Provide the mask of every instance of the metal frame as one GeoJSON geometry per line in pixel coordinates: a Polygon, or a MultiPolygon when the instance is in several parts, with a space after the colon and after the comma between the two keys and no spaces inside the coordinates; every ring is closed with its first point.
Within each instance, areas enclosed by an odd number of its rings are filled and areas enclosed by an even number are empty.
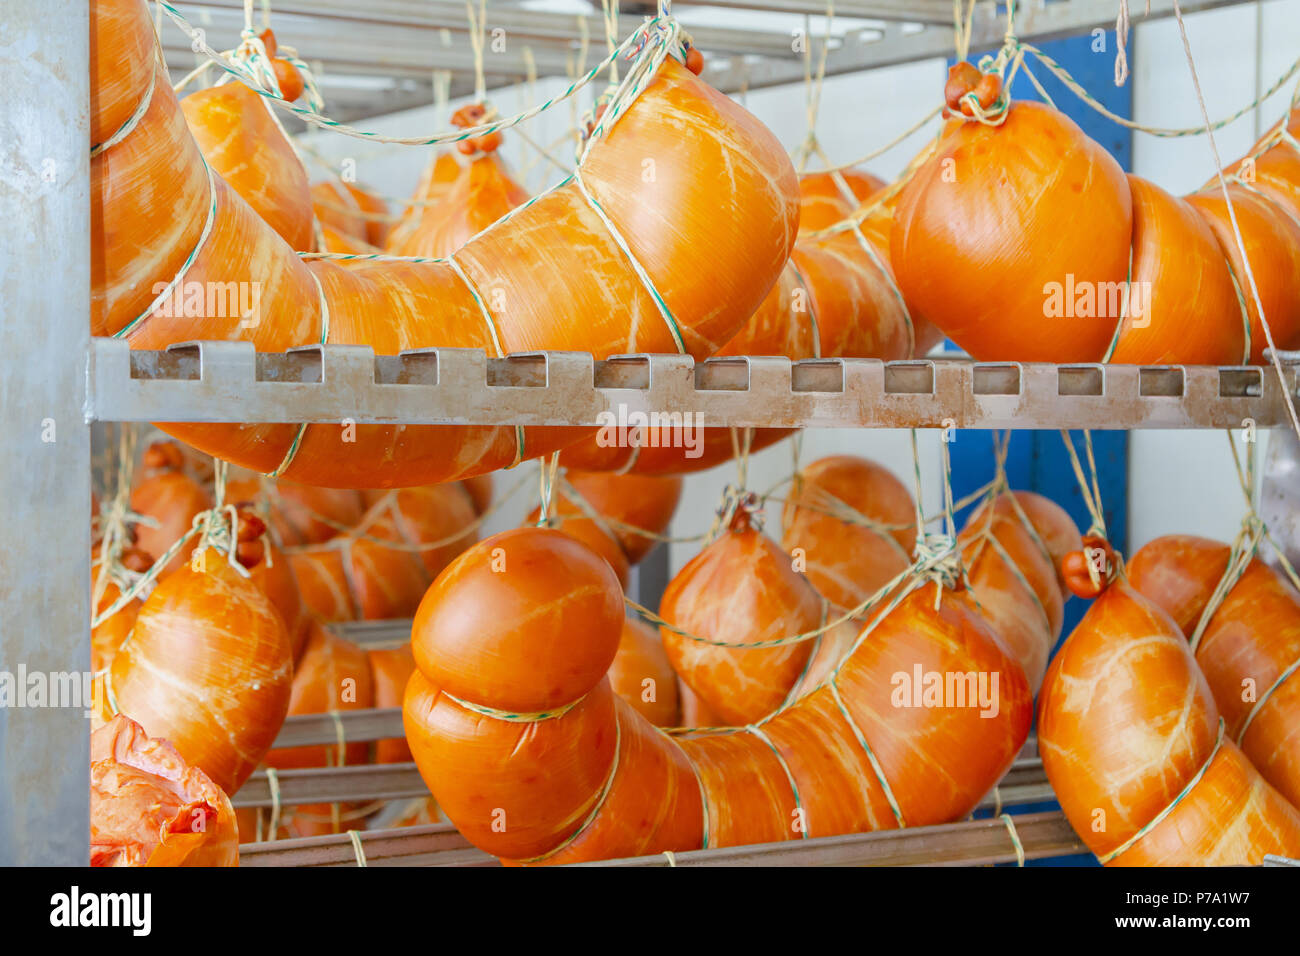
{"type": "MultiPolygon", "coordinates": [[[[788,866],[915,866],[944,865],[978,866],[1017,862],[1018,856],[1008,825],[1001,819],[993,818],[938,825],[761,845],[690,851],[674,855],[671,860],[662,855],[573,865],[626,867],[783,865],[788,866]]],[[[1072,855],[1087,850],[1062,813],[1058,811],[1020,815],[1012,819],[1026,860],[1072,855]]]]}
{"type": "Polygon", "coordinates": [[[309,746],[335,746],[341,738],[349,743],[377,741],[404,737],[401,707],[364,709],[340,712],[336,714],[304,714],[287,716],[273,744],[273,749],[309,746]]]}
{"type": "MultiPolygon", "coordinates": [[[[941,826],[682,853],[675,858],[684,864],[787,864],[816,863],[868,865],[912,865],[936,862],[971,865],[1017,860],[1006,824],[995,817],[1005,808],[1031,806],[1053,797],[1039,758],[1023,757],[1013,764],[997,787],[979,803],[977,810],[989,810],[994,817],[941,826]]],[[[425,797],[429,795],[414,763],[385,765],[278,771],[278,800],[280,807],[335,802],[365,802],[425,797]]],[[[496,858],[474,847],[449,823],[387,830],[367,830],[358,832],[369,865],[498,865],[496,858]]],[[[355,850],[347,833],[241,845],[241,866],[306,866],[357,865],[355,850]]],[[[1059,813],[1016,815],[1014,822],[1028,859],[1071,855],[1085,848],[1059,813]]],[[[266,774],[258,772],[231,800],[237,808],[271,808],[274,804],[266,774]]],[[[668,865],[665,856],[612,860],[609,865],[668,865]]]]}
{"type": "MultiPolygon", "coordinates": [[[[431,795],[413,762],[389,764],[361,764],[353,766],[277,770],[278,802],[283,806],[326,803],[426,798],[431,795]]],[[[231,798],[234,808],[274,807],[276,800],[266,771],[256,771],[231,798]]]]}
{"type": "MultiPolygon", "coordinates": [[[[321,68],[334,117],[347,121],[433,102],[433,71],[453,70],[453,97],[473,92],[473,61],[464,6],[448,0],[373,0],[361,6],[342,0],[276,0],[272,22],[280,38],[321,68]],[[340,76],[382,78],[388,85],[366,91],[327,86],[330,78],[340,76]],[[347,42],[337,39],[340,25],[347,30],[347,42]]],[[[952,4],[947,0],[838,0],[826,75],[835,76],[951,54],[953,43],[952,4]]],[[[488,28],[505,30],[505,49],[485,56],[485,72],[489,87],[520,83],[527,76],[523,48],[530,48],[539,76],[564,76],[577,48],[578,20],[585,21],[591,41],[587,65],[595,64],[604,50],[604,26],[597,4],[589,14],[552,13],[523,9],[508,0],[494,0],[487,9],[488,28]]],[[[790,31],[686,24],[697,45],[707,54],[704,78],[727,94],[802,81],[805,64],[790,31]]],[[[1044,0],[1039,4],[1025,4],[1018,16],[1017,33],[1023,40],[1040,41],[1097,28],[1114,30],[1117,0],[1044,0]]],[[[181,9],[191,21],[208,29],[217,47],[234,47],[243,24],[242,0],[188,0],[181,9]]],[[[677,11],[689,14],[696,5],[821,19],[827,11],[825,0],[676,0],[677,11]]],[[[1001,44],[1006,24],[989,5],[978,6],[972,26],[972,51],[982,51],[1001,44]]],[[[184,73],[195,64],[189,42],[169,21],[161,32],[169,65],[184,73]]],[[[623,2],[619,36],[626,36],[656,4],[623,2]]],[[[1150,14],[1134,9],[1134,23],[1173,15],[1173,0],[1152,0],[1150,14]]],[[[1242,3],[1248,0],[1181,0],[1185,14],[1242,3]]]]}
{"type": "MultiPolygon", "coordinates": [[[[596,425],[636,422],[626,416],[672,408],[687,423],[756,427],[1155,428],[1230,428],[1249,420],[1262,428],[1286,422],[1282,386],[1273,370],[1258,367],[1059,365],[930,360],[817,359],[792,363],[787,357],[716,358],[697,364],[687,355],[647,355],[594,361],[588,353],[526,353],[490,360],[480,350],[430,349],[377,357],[368,346],[312,346],[281,354],[256,353],[250,342],[204,342],[179,345],[162,352],[134,351],[122,340],[94,339],[87,371],[87,415],[100,420],[182,422],[248,421],[377,424],[596,425]]],[[[1297,392],[1297,368],[1287,369],[1288,389],[1297,392]]]]}
{"type": "MultiPolygon", "coordinates": [[[[0,84],[10,98],[0,116],[0,330],[0,443],[6,459],[0,467],[0,521],[5,537],[0,566],[0,672],[84,673],[89,670],[90,433],[82,414],[90,306],[89,13],[85,0],[48,0],[42,4],[9,3],[0,16],[0,84]]],[[[90,702],[78,700],[69,706],[32,708],[0,707],[0,864],[87,864],[89,840],[89,744],[85,711],[90,702]]]]}
{"type": "MultiPolygon", "coordinates": [[[[986,865],[1017,862],[1017,852],[1008,825],[999,818],[991,818],[941,825],[787,841],[779,843],[700,850],[572,865],[577,866],[805,866],[809,865],[862,866],[986,865]]],[[[389,830],[358,832],[367,866],[498,866],[497,859],[473,847],[449,824],[438,824],[389,830]]],[[[348,834],[249,844],[241,846],[241,866],[358,866],[356,851],[348,834]]],[[[1086,849],[1060,811],[1025,814],[1012,818],[1026,860],[1068,856],[1086,849]]]]}
{"type": "MultiPolygon", "coordinates": [[[[353,766],[288,769],[276,771],[276,789],[274,793],[267,771],[256,771],[231,798],[234,808],[271,808],[278,802],[280,806],[341,802],[363,802],[427,798],[431,795],[414,762],[387,764],[361,764],[353,766]]],[[[1017,761],[998,785],[978,803],[976,809],[1000,812],[1004,808],[1034,804],[1055,798],[1039,758],[1033,757],[1017,761]]]]}
{"type": "MultiPolygon", "coordinates": [[[[1289,428],[1275,430],[1271,435],[1266,459],[1264,463],[1260,513],[1278,546],[1293,567],[1300,568],[1300,438],[1289,428]]],[[[1280,563],[1277,555],[1269,547],[1266,559],[1275,564],[1280,563]]]]}
{"type": "MultiPolygon", "coordinates": [[[[920,60],[950,56],[953,50],[951,10],[944,25],[921,30],[907,29],[900,23],[889,23],[882,31],[866,31],[849,35],[841,46],[828,52],[825,74],[829,77],[861,72],[920,60]]],[[[1025,4],[1017,19],[1017,35],[1021,40],[1039,42],[1099,28],[1112,31],[1115,27],[1117,0],[1061,0],[1040,5],[1025,4]]],[[[728,64],[718,57],[707,63],[703,76],[725,93],[745,88],[751,90],[803,81],[802,64],[765,58],[739,61],[734,56],[728,64]]],[[[974,54],[1001,46],[1005,33],[1005,17],[994,15],[991,6],[979,5],[972,24],[970,51],[974,54]]],[[[1141,5],[1133,9],[1133,24],[1170,17],[1174,12],[1174,0],[1151,0],[1149,15],[1141,5]]],[[[1248,0],[1180,0],[1184,14],[1239,4],[1248,0]]]]}

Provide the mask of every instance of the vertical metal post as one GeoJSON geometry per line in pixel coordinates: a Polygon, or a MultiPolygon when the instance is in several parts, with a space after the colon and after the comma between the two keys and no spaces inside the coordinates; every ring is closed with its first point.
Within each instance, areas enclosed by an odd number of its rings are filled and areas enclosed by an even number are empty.
{"type": "Polygon", "coordinates": [[[90,444],[83,413],[90,306],[89,12],[86,0],[44,0],[40,3],[6,3],[0,6],[0,85],[7,99],[0,116],[0,323],[0,529],[0,716],[0,864],[87,864],[89,843],[88,702],[79,699],[89,661],[90,444]],[[32,706],[43,681],[45,706],[32,706]],[[73,674],[76,685],[60,680],[58,674],[73,674]]]}
{"type": "MultiPolygon", "coordinates": [[[[1300,567],[1300,439],[1290,427],[1282,426],[1273,430],[1269,436],[1269,445],[1264,465],[1260,505],[1260,513],[1278,546],[1293,566],[1300,567]]],[[[1265,547],[1266,561],[1277,566],[1280,560],[1270,547],[1265,547]]]]}

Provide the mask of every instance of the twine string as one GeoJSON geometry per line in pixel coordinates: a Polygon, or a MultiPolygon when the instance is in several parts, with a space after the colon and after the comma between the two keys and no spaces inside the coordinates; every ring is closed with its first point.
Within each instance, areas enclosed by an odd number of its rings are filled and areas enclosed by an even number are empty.
{"type": "Polygon", "coordinates": [[[368,864],[362,843],[360,831],[350,828],[347,832],[353,848],[357,866],[363,868],[368,866],[368,864]]]}
{"type": "Polygon", "coordinates": [[[519,861],[526,863],[537,863],[553,857],[574,843],[591,825],[597,818],[605,804],[612,789],[620,764],[622,733],[621,720],[616,709],[615,714],[615,747],[610,769],[605,781],[590,811],[577,828],[564,841],[542,855],[519,861]]]}
{"type": "Polygon", "coordinates": [[[477,11],[472,0],[466,0],[466,10],[469,27],[469,35],[474,62],[475,82],[475,100],[482,104],[486,96],[486,85],[484,71],[484,50],[486,35],[486,0],[479,0],[477,11]]]}
{"type": "Polygon", "coordinates": [[[1216,741],[1208,757],[1176,797],[1147,823],[1116,848],[1098,857],[1099,861],[1103,866],[1119,857],[1162,822],[1192,791],[1204,776],[1218,754],[1224,739],[1225,722],[1220,716],[1216,741]]]}
{"type": "MultiPolygon", "coordinates": [[[[1000,812],[995,815],[1005,826],[1012,842],[1016,855],[1018,867],[1024,867],[1026,858],[1024,848],[1016,827],[1014,820],[1010,814],[1004,812],[1000,812]]],[[[999,809],[1001,802],[999,794],[999,809]]]]}

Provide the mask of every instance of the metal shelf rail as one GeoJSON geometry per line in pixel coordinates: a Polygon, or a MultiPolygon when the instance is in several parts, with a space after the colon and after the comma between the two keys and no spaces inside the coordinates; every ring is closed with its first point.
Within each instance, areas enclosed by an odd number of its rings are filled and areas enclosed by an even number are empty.
{"type": "MultiPolygon", "coordinates": [[[[256,353],[250,343],[208,342],[181,344],[161,352],[133,351],[122,340],[94,339],[87,371],[87,418],[117,421],[206,422],[210,421],[524,425],[630,425],[663,421],[668,409],[678,422],[752,427],[1159,428],[1236,428],[1249,421],[1262,428],[1285,423],[1283,386],[1273,370],[1254,367],[1059,365],[930,360],[887,362],[865,359],[821,359],[796,362],[777,357],[722,358],[697,364],[687,355],[642,355],[594,361],[588,353],[526,353],[490,360],[480,350],[430,349],[377,357],[367,346],[313,346],[282,354],[256,353]]],[[[1287,388],[1297,392],[1297,367],[1286,369],[1287,388]]]]}
{"type": "MultiPolygon", "coordinates": [[[[347,0],[274,0],[272,23],[283,42],[294,44],[321,75],[334,118],[347,121],[433,103],[433,72],[451,71],[454,97],[473,92],[473,61],[464,6],[447,0],[373,0],[361,6],[347,0]]],[[[806,29],[805,18],[825,17],[825,0],[674,0],[675,9],[706,56],[704,78],[726,94],[803,81],[804,64],[790,28],[806,29]],[[762,29],[704,23],[693,8],[701,6],[789,15],[762,29]]],[[[952,54],[953,10],[950,0],[838,0],[825,75],[835,76],[952,54]]],[[[537,75],[564,77],[578,46],[579,19],[584,22],[592,43],[587,63],[594,63],[603,47],[604,26],[597,3],[585,14],[525,9],[510,0],[492,0],[487,9],[487,28],[506,42],[494,45],[483,61],[489,88],[522,82],[528,73],[524,50],[529,49],[537,75]]],[[[1016,28],[1021,39],[1035,43],[1099,28],[1114,30],[1117,0],[1043,0],[1022,5],[1016,28]]],[[[217,49],[234,48],[243,25],[242,0],[188,0],[180,8],[192,23],[205,29],[217,49]]],[[[980,4],[972,23],[971,50],[977,53],[1001,44],[1006,25],[993,4],[980,4]]],[[[168,65],[179,77],[197,63],[188,38],[166,19],[161,34],[168,65]]],[[[618,35],[627,36],[654,4],[623,0],[618,35]]],[[[1152,0],[1149,8],[1134,9],[1134,23],[1173,15],[1173,0],[1152,0]]],[[[1181,0],[1185,14],[1232,5],[1246,0],[1181,0]]]]}
{"type": "MultiPolygon", "coordinates": [[[[404,801],[430,796],[414,762],[392,764],[278,770],[274,795],[266,771],[256,771],[231,799],[236,808],[292,807],[305,804],[404,801]]],[[[495,865],[495,859],[471,846],[450,824],[360,832],[367,859],[401,865],[495,865]]],[[[349,742],[376,740],[402,735],[400,708],[359,710],[338,715],[338,723],[329,715],[300,715],[288,718],[274,746],[330,745],[337,741],[340,728],[349,742]]],[[[304,866],[356,864],[350,836],[341,835],[250,844],[241,846],[242,865],[304,866]]],[[[996,787],[976,807],[996,815],[1008,809],[1044,803],[1054,798],[1033,737],[996,787]]],[[[859,848],[856,838],[837,838],[848,842],[833,853],[866,853],[889,860],[895,852],[909,853],[918,844],[909,837],[904,841],[859,848]]],[[[933,859],[967,863],[967,852],[989,850],[989,835],[976,827],[969,832],[983,834],[968,845],[962,836],[933,859]]],[[[1053,826],[1043,845],[1025,845],[1026,857],[1073,854],[1081,848],[1077,841],[1062,843],[1053,826]]],[[[770,863],[794,862],[783,857],[790,849],[744,848],[746,852],[772,855],[770,863]]],[[[871,862],[854,858],[843,862],[871,862]]],[[[646,858],[648,864],[663,858],[646,858]]],[[[931,845],[922,837],[920,845],[931,845]]]]}
{"type": "MultiPolygon", "coordinates": [[[[362,802],[429,797],[430,793],[413,762],[404,763],[291,769],[277,771],[278,801],[281,806],[338,802],[362,802]]],[[[1039,757],[1030,757],[1016,761],[997,787],[982,799],[977,807],[985,809],[1031,804],[1054,799],[1039,757]]],[[[273,807],[277,800],[266,771],[256,771],[232,797],[232,804],[237,808],[273,807]]]]}
{"type": "MultiPolygon", "coordinates": [[[[1008,826],[998,818],[987,818],[950,824],[677,853],[574,865],[583,866],[644,866],[831,865],[848,866],[986,865],[1017,862],[1018,854],[1008,826]]],[[[450,824],[361,832],[359,836],[367,866],[497,866],[498,860],[471,846],[450,824]]],[[[339,835],[241,845],[241,866],[358,866],[357,854],[349,836],[339,835]]],[[[1072,855],[1087,850],[1061,812],[1042,812],[1014,816],[1014,825],[1026,860],[1072,855]]]]}
{"type": "Polygon", "coordinates": [[[310,714],[292,715],[286,718],[273,744],[273,749],[308,746],[335,745],[341,736],[348,742],[370,742],[404,737],[401,707],[365,709],[341,712],[336,715],[326,714],[310,714]]]}

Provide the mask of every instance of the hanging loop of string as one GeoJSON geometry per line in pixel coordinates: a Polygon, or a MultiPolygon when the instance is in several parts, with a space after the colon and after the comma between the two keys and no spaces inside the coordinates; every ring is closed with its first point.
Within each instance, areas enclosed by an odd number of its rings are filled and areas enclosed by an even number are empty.
{"type": "MultiPolygon", "coordinates": [[[[1169,128],[1149,126],[1116,114],[1094,98],[1067,70],[1036,46],[1018,40],[1013,31],[1008,30],[1003,44],[1003,69],[1010,62],[1010,72],[1003,82],[1003,97],[1021,68],[1047,102],[1052,101],[1027,65],[1025,54],[1030,54],[1087,106],[1100,115],[1126,128],[1159,138],[1175,138],[1204,135],[1209,131],[1224,128],[1239,118],[1257,109],[1300,72],[1299,57],[1268,88],[1253,100],[1230,115],[1205,125],[1181,128],[1169,128]]],[[[850,231],[875,214],[899,193],[922,163],[914,161],[894,183],[862,204],[846,219],[829,227],[804,234],[804,238],[811,241],[850,231]]],[[[819,170],[827,172],[861,166],[898,145],[917,132],[946,109],[941,103],[890,142],[851,161],[819,170]]],[[[1282,121],[1262,140],[1250,158],[1257,158],[1278,143],[1285,142],[1300,152],[1300,144],[1282,121]]],[[[997,126],[997,110],[995,105],[983,113],[984,120],[997,126]]],[[[1293,110],[1300,107],[1300,85],[1297,85],[1289,106],[1293,110]]],[[[987,57],[981,64],[992,68],[996,60],[987,57]]],[[[973,102],[972,109],[979,106],[977,97],[973,102]]],[[[959,9],[960,0],[955,0],[955,9],[959,9]]],[[[968,24],[957,31],[968,30],[968,24]]],[[[961,114],[964,119],[976,119],[961,114]]]]}
{"type": "Polygon", "coordinates": [[[815,77],[812,66],[811,18],[805,14],[803,53],[806,116],[805,125],[806,131],[804,140],[797,149],[794,156],[797,172],[803,174],[808,160],[814,152],[819,151],[816,130],[828,56],[834,12],[834,0],[827,0],[823,38],[815,77]]]}
{"type": "MultiPolygon", "coordinates": [[[[250,578],[250,571],[242,565],[237,557],[240,516],[237,507],[224,501],[228,464],[220,459],[215,459],[214,480],[214,507],[196,514],[189,529],[155,560],[151,567],[122,592],[115,602],[92,619],[91,627],[97,627],[135,599],[142,596],[185,545],[198,538],[191,551],[198,554],[210,549],[224,555],[231,568],[242,577],[250,578]]],[[[270,549],[264,549],[265,561],[270,562],[270,549]]]]}
{"type": "MultiPolygon", "coordinates": [[[[122,562],[123,553],[133,536],[130,526],[140,522],[141,517],[130,510],[130,497],[138,437],[138,431],[134,425],[122,422],[119,426],[117,467],[112,497],[104,504],[98,517],[101,523],[100,553],[96,561],[98,572],[95,576],[92,597],[92,609],[99,606],[110,582],[116,585],[120,591],[130,589],[139,579],[140,573],[128,569],[122,562]]],[[[103,620],[112,615],[105,613],[103,620]]]]}
{"type": "MultiPolygon", "coordinates": [[[[254,26],[252,0],[244,0],[244,25],[240,32],[240,44],[234,49],[215,54],[206,44],[201,33],[192,32],[192,27],[179,21],[174,7],[162,0],[157,0],[159,22],[164,11],[188,33],[197,52],[205,52],[210,56],[173,86],[174,92],[180,92],[214,66],[225,68],[227,72],[216,82],[218,86],[242,77],[255,91],[266,95],[268,107],[275,101],[286,103],[270,54],[261,35],[270,29],[270,2],[266,0],[262,3],[261,30],[254,26]]],[[[314,72],[294,47],[277,42],[276,58],[288,63],[300,76],[307,102],[312,112],[319,113],[325,109],[325,104],[314,72]]]]}
{"type": "Polygon", "coordinates": [[[557,484],[557,475],[559,464],[559,451],[552,453],[548,462],[542,464],[539,470],[539,515],[536,525],[540,527],[550,527],[554,518],[552,511],[554,494],[557,484]]]}
{"type": "Polygon", "coordinates": [[[739,515],[744,514],[749,525],[757,530],[761,530],[764,523],[764,501],[762,497],[748,490],[742,485],[727,485],[724,489],[722,502],[715,514],[714,520],[705,537],[706,543],[711,543],[731,528],[739,515]]]}
{"type": "MultiPolygon", "coordinates": [[[[601,0],[603,20],[608,52],[613,52],[617,46],[619,12],[617,0],[601,0]]],[[[612,83],[617,83],[619,79],[617,61],[611,67],[610,78],[612,83]]],[[[585,27],[585,18],[583,22],[585,27]]]]}
{"type": "Polygon", "coordinates": [[[1130,30],[1129,0],[1120,0],[1115,30],[1117,47],[1114,70],[1114,82],[1116,87],[1122,87],[1127,80],[1129,74],[1126,48],[1130,30]]]}
{"type": "Polygon", "coordinates": [[[936,584],[935,605],[937,611],[944,590],[951,590],[966,582],[966,572],[957,541],[954,505],[951,484],[951,467],[948,442],[941,442],[942,530],[938,532],[928,531],[922,508],[923,492],[918,441],[916,429],[910,429],[910,440],[914,466],[916,535],[914,550],[915,565],[920,569],[919,576],[936,584]]]}
{"type": "Polygon", "coordinates": [[[1084,504],[1090,514],[1091,524],[1087,532],[1106,539],[1107,533],[1090,430],[1083,430],[1084,443],[1091,473],[1091,481],[1085,477],[1082,465],[1069,432],[1063,429],[1060,433],[1069,456],[1084,504]]]}
{"type": "Polygon", "coordinates": [[[1060,434],[1067,450],[1080,492],[1091,519],[1090,527],[1084,537],[1085,545],[1086,569],[1093,587],[1099,591],[1105,581],[1109,581],[1123,574],[1123,560],[1110,550],[1098,473],[1090,430],[1083,430],[1084,443],[1089,469],[1090,479],[1086,477],[1068,430],[1061,430],[1060,434]],[[1098,545],[1107,557],[1101,568],[1089,551],[1098,545]]]}
{"type": "Polygon", "coordinates": [[[475,100],[480,103],[484,102],[486,95],[486,85],[484,67],[484,50],[486,38],[486,0],[478,0],[477,11],[473,0],[466,0],[466,10],[469,27],[469,36],[474,60],[475,80],[475,100]]]}
{"type": "MultiPolygon", "coordinates": [[[[1114,82],[1116,87],[1122,87],[1127,80],[1129,73],[1127,54],[1127,45],[1130,32],[1130,21],[1129,0],[1121,0],[1116,22],[1116,40],[1115,77],[1114,82]]],[[[1145,13],[1149,16],[1151,12],[1150,0],[1146,0],[1145,13]]]]}

